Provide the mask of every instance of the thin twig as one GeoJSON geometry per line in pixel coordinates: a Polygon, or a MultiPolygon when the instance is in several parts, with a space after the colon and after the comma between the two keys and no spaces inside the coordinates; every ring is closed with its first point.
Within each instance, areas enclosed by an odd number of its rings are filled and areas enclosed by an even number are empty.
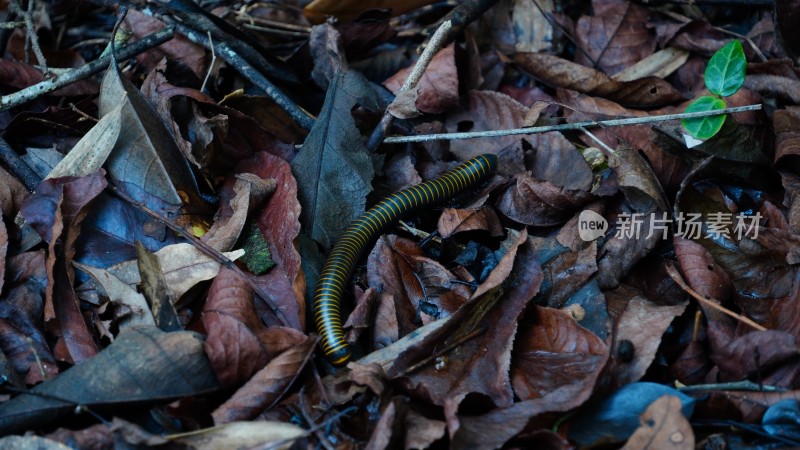
{"type": "Polygon", "coordinates": [[[33,20],[33,12],[34,0],[29,0],[28,6],[28,10],[23,10],[21,5],[18,0],[12,0],[10,4],[12,8],[16,9],[18,14],[20,14],[24,20],[27,30],[26,37],[26,58],[27,60],[28,41],[39,63],[44,69],[43,72],[46,77],[48,74],[46,60],[39,44],[38,37],[33,20]]]}
{"type": "Polygon", "coordinates": [[[7,29],[9,30],[14,29],[20,26],[25,25],[25,21],[11,21],[13,22],[8,22],[0,23],[0,29],[7,29]]]}
{"type": "Polygon", "coordinates": [[[604,150],[606,154],[606,157],[616,156],[616,152],[596,136],[584,127],[580,127],[580,130],[598,144],[602,150],[604,150]]]}
{"type": "Polygon", "coordinates": [[[208,49],[214,48],[219,57],[235,68],[245,78],[261,89],[287,113],[291,116],[296,123],[308,131],[314,125],[314,119],[296,104],[277,87],[243,58],[227,43],[218,41],[210,42],[208,37],[183,24],[177,24],[178,30],[191,41],[208,49]]]}
{"type": "Polygon", "coordinates": [[[160,222],[185,239],[216,262],[232,271],[250,286],[257,295],[261,297],[274,313],[280,322],[285,326],[292,327],[291,324],[269,294],[256,282],[254,281],[252,276],[246,273],[241,269],[229,258],[171,221],[131,197],[110,183],[106,189],[115,195],[144,213],[160,222]]]}
{"type": "Polygon", "coordinates": [[[428,142],[442,140],[473,139],[478,138],[533,134],[555,131],[580,130],[580,129],[600,126],[609,127],[631,125],[660,122],[679,119],[704,117],[762,109],[762,105],[758,104],[723,109],[712,111],[705,111],[689,113],[670,114],[653,116],[597,121],[589,121],[547,126],[472,132],[442,133],[438,134],[387,137],[382,142],[387,143],[393,143],[428,142]]]}
{"type": "Polygon", "coordinates": [[[209,78],[214,68],[217,59],[215,50],[213,44],[213,40],[210,32],[206,33],[211,44],[210,49],[212,55],[212,59],[210,63],[202,84],[200,90],[202,92],[206,93],[206,86],[209,78]]]}
{"type": "MultiPolygon", "coordinates": [[[[63,74],[28,87],[19,91],[0,97],[0,111],[4,111],[33,100],[40,96],[57,90],[63,87],[98,73],[107,68],[111,62],[111,55],[107,55],[83,66],[69,71],[63,74]]],[[[127,46],[120,48],[117,52],[118,59],[127,59],[159,45],[173,38],[174,27],[167,27],[127,46]]]]}
{"type": "Polygon", "coordinates": [[[668,275],[687,293],[701,303],[746,324],[759,331],[765,331],[768,329],[745,316],[735,313],[720,305],[716,299],[708,299],[702,296],[692,289],[684,280],[673,264],[669,262],[665,266],[668,275]]]}
{"type": "MultiPolygon", "coordinates": [[[[397,93],[395,102],[410,90],[415,89],[434,56],[439,50],[444,43],[445,38],[452,27],[452,21],[446,20],[441,24],[432,37],[429,44],[425,49],[415,64],[412,70],[397,93]]],[[[372,152],[379,146],[394,118],[387,107],[380,122],[376,127],[370,137],[367,144],[368,149],[372,152]]]]}
{"type": "Polygon", "coordinates": [[[778,392],[784,392],[788,390],[780,387],[765,385],[760,385],[748,380],[712,384],[690,385],[685,385],[677,387],[681,392],[702,391],[714,391],[719,390],[726,391],[730,390],[751,391],[778,392]]]}

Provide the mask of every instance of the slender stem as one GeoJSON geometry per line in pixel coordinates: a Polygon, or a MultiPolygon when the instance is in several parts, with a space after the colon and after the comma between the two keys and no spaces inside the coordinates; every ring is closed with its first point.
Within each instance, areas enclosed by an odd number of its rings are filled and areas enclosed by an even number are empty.
{"type": "Polygon", "coordinates": [[[296,104],[252,65],[239,55],[237,51],[225,42],[217,40],[213,42],[201,33],[183,24],[178,24],[178,30],[191,41],[209,49],[213,48],[215,53],[223,60],[235,68],[242,76],[261,89],[279,106],[299,125],[306,130],[310,130],[314,123],[314,119],[296,104]]]}
{"type": "MultiPolygon", "coordinates": [[[[93,75],[107,68],[111,62],[112,58],[110,54],[90,63],[10,94],[0,97],[0,111],[4,111],[35,99],[42,95],[55,91],[70,84],[93,75]]],[[[140,40],[117,50],[117,58],[122,59],[129,58],[161,44],[173,38],[174,28],[170,26],[147,36],[140,40]]]]}
{"type": "MultiPolygon", "coordinates": [[[[415,64],[412,70],[397,93],[394,104],[401,95],[417,86],[430,63],[437,52],[445,42],[445,38],[452,27],[452,22],[446,19],[438,28],[431,39],[429,44],[425,49],[415,64]]],[[[388,110],[384,112],[382,119],[371,135],[368,141],[367,146],[370,151],[374,151],[379,145],[392,123],[394,117],[388,110]]]]}
{"type": "Polygon", "coordinates": [[[596,127],[600,126],[609,127],[631,125],[660,122],[679,119],[704,117],[762,109],[762,105],[758,104],[717,110],[652,116],[598,121],[588,121],[556,125],[513,129],[493,130],[474,132],[468,132],[446,133],[423,135],[386,137],[383,142],[388,144],[418,142],[426,142],[442,140],[472,139],[478,138],[533,134],[555,131],[580,130],[582,128],[596,127]]]}
{"type": "Polygon", "coordinates": [[[766,328],[747,317],[733,312],[722,306],[715,300],[705,298],[692,289],[684,280],[674,265],[668,262],[665,266],[668,274],[680,287],[692,297],[705,305],[746,324],[759,331],[766,331],[766,328]]]}

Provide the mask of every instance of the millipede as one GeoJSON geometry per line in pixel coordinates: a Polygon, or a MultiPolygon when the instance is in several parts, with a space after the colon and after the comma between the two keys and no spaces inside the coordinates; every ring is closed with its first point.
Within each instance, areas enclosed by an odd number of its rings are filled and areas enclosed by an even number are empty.
{"type": "Polygon", "coordinates": [[[433,179],[410,187],[395,193],[384,199],[363,214],[348,227],[334,246],[324,266],[317,283],[313,302],[314,320],[321,339],[321,349],[332,365],[340,367],[350,359],[351,353],[349,345],[344,338],[340,304],[344,289],[356,263],[368,245],[384,230],[403,217],[420,208],[441,203],[473,187],[496,171],[497,167],[497,156],[484,153],[433,179]]]}

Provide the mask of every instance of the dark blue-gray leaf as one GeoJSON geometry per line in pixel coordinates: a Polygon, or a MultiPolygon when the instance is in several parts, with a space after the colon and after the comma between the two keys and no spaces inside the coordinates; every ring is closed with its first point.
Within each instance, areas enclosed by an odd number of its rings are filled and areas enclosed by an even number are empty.
{"type": "Polygon", "coordinates": [[[367,195],[371,190],[371,184],[374,172],[372,159],[350,112],[358,104],[369,109],[378,110],[377,100],[366,79],[358,71],[337,69],[330,82],[324,104],[319,116],[306,139],[299,154],[292,162],[292,171],[298,182],[299,200],[302,206],[301,223],[308,234],[326,249],[330,249],[343,230],[364,211],[367,195]]]}

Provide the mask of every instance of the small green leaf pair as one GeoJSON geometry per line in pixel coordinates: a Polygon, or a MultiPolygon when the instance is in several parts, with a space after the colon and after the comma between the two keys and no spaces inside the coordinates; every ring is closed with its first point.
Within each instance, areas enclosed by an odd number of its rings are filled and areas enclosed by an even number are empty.
{"type": "MultiPolygon", "coordinates": [[[[727,97],[736,93],[745,82],[746,60],[742,46],[738,40],[734,40],[717,51],[710,60],[706,68],[704,79],[707,88],[715,96],[703,96],[698,98],[687,107],[685,113],[720,110],[728,107],[722,97],[727,97]]],[[[721,129],[727,115],[720,115],[686,119],[681,121],[683,127],[687,133],[698,139],[704,140],[712,137],[721,129]]]]}

